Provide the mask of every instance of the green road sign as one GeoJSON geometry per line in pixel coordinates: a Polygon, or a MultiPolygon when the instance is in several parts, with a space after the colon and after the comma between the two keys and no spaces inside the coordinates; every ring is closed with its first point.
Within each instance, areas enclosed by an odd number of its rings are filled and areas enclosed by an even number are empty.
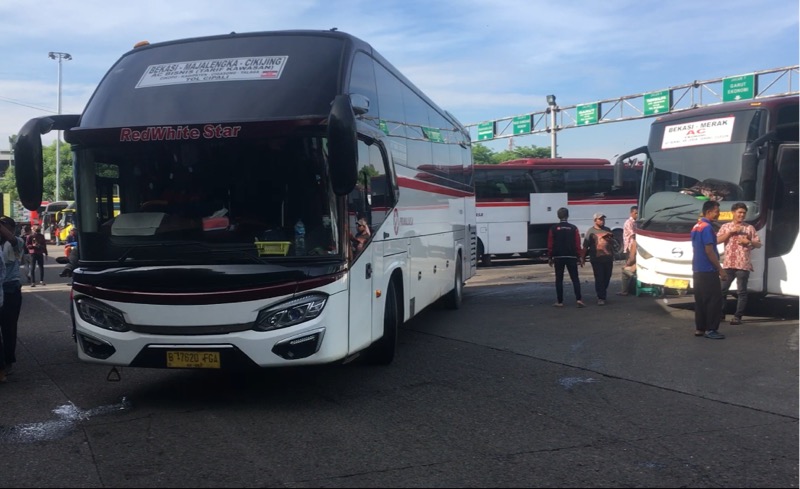
{"type": "Polygon", "coordinates": [[[754,98],[756,91],[756,81],[754,73],[749,75],[745,75],[726,78],[723,79],[723,102],[743,100],[754,98]]]}
{"type": "Polygon", "coordinates": [[[525,115],[523,116],[517,116],[513,118],[513,133],[514,135],[530,133],[531,131],[531,115],[525,115]]]}
{"type": "Polygon", "coordinates": [[[671,105],[671,98],[669,90],[663,90],[663,91],[648,93],[643,96],[643,111],[645,116],[655,115],[669,112],[671,105]]]}
{"type": "Polygon", "coordinates": [[[478,140],[486,140],[494,138],[494,122],[485,122],[478,125],[478,140]]]}
{"type": "Polygon", "coordinates": [[[583,125],[596,124],[598,121],[598,110],[599,106],[598,103],[590,103],[592,104],[580,105],[576,106],[576,125],[583,125]]]}
{"type": "Polygon", "coordinates": [[[421,127],[427,139],[433,142],[440,142],[438,143],[445,142],[441,135],[440,130],[437,128],[421,127]]]}

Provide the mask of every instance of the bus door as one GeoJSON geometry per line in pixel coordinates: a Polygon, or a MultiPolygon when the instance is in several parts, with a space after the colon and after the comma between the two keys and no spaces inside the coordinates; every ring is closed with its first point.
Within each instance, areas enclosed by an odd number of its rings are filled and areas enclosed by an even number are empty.
{"type": "Polygon", "coordinates": [[[800,244],[797,239],[800,226],[800,217],[798,213],[800,202],[798,194],[800,178],[798,171],[798,144],[783,144],[777,149],[776,164],[777,175],[775,181],[771,217],[771,223],[769,223],[764,253],[768,264],[766,268],[753,263],[755,270],[767,270],[763,292],[794,296],[800,296],[800,280],[791,280],[789,270],[796,270],[800,264],[800,244]]]}
{"type": "Polygon", "coordinates": [[[531,193],[529,199],[530,203],[529,212],[529,218],[530,224],[539,224],[558,223],[560,219],[556,216],[559,208],[568,206],[568,193],[531,193]]]}

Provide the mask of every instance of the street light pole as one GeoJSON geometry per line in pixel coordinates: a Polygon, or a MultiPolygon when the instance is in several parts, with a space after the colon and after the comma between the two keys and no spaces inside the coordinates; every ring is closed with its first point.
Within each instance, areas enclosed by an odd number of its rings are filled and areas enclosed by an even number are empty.
{"type": "Polygon", "coordinates": [[[546,98],[549,107],[548,110],[550,113],[550,123],[551,145],[551,158],[557,158],[557,138],[556,134],[557,130],[556,123],[556,114],[558,109],[556,103],[556,95],[547,95],[546,98]]]}
{"type": "MultiPolygon", "coordinates": [[[[58,61],[58,81],[57,104],[57,114],[60,115],[62,110],[61,93],[62,95],[62,60],[71,60],[72,58],[70,54],[62,52],[49,52],[49,58],[58,61]]],[[[60,146],[61,130],[57,131],[56,150],[56,171],[55,194],[55,200],[60,201],[60,146]]]]}

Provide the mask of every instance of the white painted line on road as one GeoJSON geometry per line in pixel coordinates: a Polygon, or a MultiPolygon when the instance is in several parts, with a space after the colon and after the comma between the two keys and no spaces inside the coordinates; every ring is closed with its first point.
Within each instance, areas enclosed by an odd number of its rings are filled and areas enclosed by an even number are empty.
{"type": "Polygon", "coordinates": [[[23,292],[25,292],[28,299],[32,297],[42,302],[55,311],[69,318],[69,308],[64,308],[62,295],[57,295],[61,298],[58,302],[51,300],[47,294],[37,294],[37,288],[40,290],[44,292],[50,290],[69,291],[72,287],[65,284],[57,284],[53,285],[38,286],[36,288],[32,288],[29,286],[23,286],[23,292]],[[61,306],[57,304],[61,302],[61,306]]]}

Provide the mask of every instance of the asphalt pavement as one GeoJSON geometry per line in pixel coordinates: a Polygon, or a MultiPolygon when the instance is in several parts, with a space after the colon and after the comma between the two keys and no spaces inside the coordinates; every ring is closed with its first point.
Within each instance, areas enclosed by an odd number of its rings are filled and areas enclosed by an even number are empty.
{"type": "MultiPolygon", "coordinates": [[[[188,370],[120,369],[121,379],[108,379],[110,368],[78,362],[69,331],[69,289],[54,259],[59,249],[52,247],[44,287],[24,287],[17,370],[0,389],[0,482],[13,487],[798,487],[798,300],[773,297],[754,302],[741,326],[722,325],[725,341],[693,337],[693,297],[610,296],[607,306],[596,306],[589,266],[579,270],[587,308],[576,308],[568,286],[564,308],[554,308],[553,271],[545,264],[521,260],[499,260],[468,281],[461,310],[430,307],[403,325],[396,362],[384,369],[358,364],[264,371],[244,376],[188,370]]],[[[616,272],[611,290],[620,285],[616,272]]]]}

